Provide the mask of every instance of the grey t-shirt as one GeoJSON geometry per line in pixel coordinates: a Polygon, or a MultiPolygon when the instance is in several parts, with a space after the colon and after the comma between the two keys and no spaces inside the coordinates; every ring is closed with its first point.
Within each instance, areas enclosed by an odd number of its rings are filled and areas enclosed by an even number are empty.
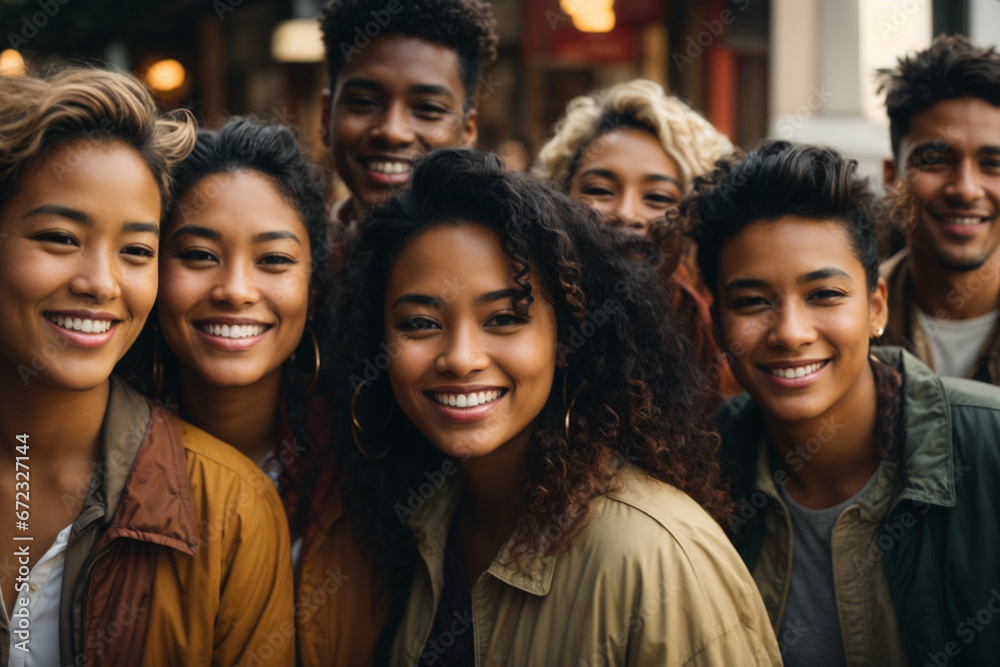
{"type": "Polygon", "coordinates": [[[864,487],[851,497],[834,507],[815,510],[803,507],[789,497],[783,485],[778,485],[779,492],[789,511],[793,532],[792,572],[788,596],[778,635],[779,646],[786,667],[844,667],[846,660],[837,610],[832,561],[832,531],[841,513],[874,485],[876,475],[872,475],[864,487]]]}

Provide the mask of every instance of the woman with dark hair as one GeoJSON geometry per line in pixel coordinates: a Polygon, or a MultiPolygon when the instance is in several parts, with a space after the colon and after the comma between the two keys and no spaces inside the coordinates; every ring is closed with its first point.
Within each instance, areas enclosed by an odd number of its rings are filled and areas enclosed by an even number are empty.
{"type": "Polygon", "coordinates": [[[976,628],[977,610],[1000,605],[1000,529],[996,520],[1000,462],[1000,390],[985,384],[935,376],[926,365],[897,347],[871,347],[871,340],[881,335],[887,319],[886,282],[878,276],[875,199],[851,162],[831,150],[776,141],[765,143],[745,157],[721,162],[714,173],[699,181],[684,207],[694,222],[700,268],[716,299],[715,313],[722,341],[739,352],[732,369],[746,391],[718,411],[724,462],[738,506],[733,516],[734,540],[760,589],[788,665],[983,665],[1000,663],[1000,630],[976,628]]]}
{"type": "Polygon", "coordinates": [[[568,104],[565,116],[556,124],[555,133],[539,154],[538,174],[577,200],[603,213],[608,223],[628,230],[652,242],[648,252],[659,253],[659,272],[673,299],[672,312],[691,342],[695,358],[709,376],[713,393],[708,404],[713,407],[741,391],[728,366],[729,351],[720,351],[711,330],[710,299],[698,277],[689,244],[681,233],[677,209],[682,197],[692,190],[694,178],[711,170],[715,161],[734,151],[730,141],[692,108],[651,80],[636,79],[576,98],[568,104]]]}
{"type": "Polygon", "coordinates": [[[374,208],[348,253],[336,342],[342,378],[351,380],[350,423],[355,447],[344,495],[393,603],[390,664],[649,665],[744,664],[778,664],[777,647],[752,581],[717,523],[731,507],[719,484],[715,436],[706,430],[697,375],[669,321],[667,300],[649,281],[641,263],[626,258],[628,237],[604,224],[599,215],[523,175],[506,171],[498,156],[461,149],[439,149],[417,164],[410,189],[374,208]]]}
{"type": "MultiPolygon", "coordinates": [[[[326,214],[319,173],[307,163],[291,129],[244,118],[232,118],[219,132],[201,131],[192,154],[175,169],[176,193],[163,233],[157,325],[166,344],[160,354],[165,360],[162,386],[150,390],[178,407],[185,419],[233,445],[268,473],[284,503],[293,542],[292,553],[296,573],[300,659],[307,664],[359,664],[368,662],[380,625],[370,613],[370,568],[355,547],[348,521],[342,519],[337,465],[328,449],[331,427],[323,390],[322,354],[329,348],[323,337],[326,328],[312,323],[328,321],[326,214]],[[340,567],[351,576],[331,583],[329,573],[340,567]],[[326,599],[335,585],[338,596],[326,599]]],[[[284,639],[294,642],[290,629],[284,639]]]]}
{"type": "Polygon", "coordinates": [[[171,190],[170,170],[195,144],[195,123],[185,111],[162,117],[147,90],[133,76],[73,66],[44,78],[0,77],[0,306],[4,326],[0,338],[0,499],[5,509],[0,525],[5,567],[0,583],[0,665],[293,665],[294,647],[271,640],[293,617],[289,536],[279,500],[263,474],[237,451],[144,398],[111,372],[139,335],[155,302],[161,215],[171,190]]]}

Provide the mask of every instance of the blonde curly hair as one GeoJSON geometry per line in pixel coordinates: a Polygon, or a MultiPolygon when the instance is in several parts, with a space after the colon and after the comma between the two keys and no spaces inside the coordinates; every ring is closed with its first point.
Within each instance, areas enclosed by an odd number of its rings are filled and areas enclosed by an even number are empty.
{"type": "Polygon", "coordinates": [[[675,160],[680,168],[684,195],[692,190],[694,177],[712,171],[716,160],[734,151],[732,143],[702,116],[676,97],[666,93],[661,85],[651,80],[637,79],[575,98],[568,104],[565,116],[555,125],[554,135],[541,149],[534,174],[567,191],[585,152],[592,149],[594,141],[607,132],[620,128],[623,119],[649,130],[657,136],[667,154],[675,160]]]}
{"type": "Polygon", "coordinates": [[[0,209],[16,191],[27,169],[38,159],[67,144],[79,141],[120,142],[134,149],[148,166],[159,187],[163,204],[167,203],[172,185],[170,169],[190,153],[195,145],[197,129],[193,115],[184,109],[162,115],[145,86],[132,75],[76,65],[60,69],[46,76],[0,77],[0,209]]]}

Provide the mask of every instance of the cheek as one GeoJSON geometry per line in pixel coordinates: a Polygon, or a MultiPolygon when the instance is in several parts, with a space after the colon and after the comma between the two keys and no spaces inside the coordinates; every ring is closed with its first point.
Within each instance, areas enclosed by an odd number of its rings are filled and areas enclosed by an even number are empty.
{"type": "Polygon", "coordinates": [[[211,282],[209,272],[195,272],[172,263],[168,263],[160,269],[159,276],[161,288],[159,292],[159,308],[162,324],[169,326],[172,319],[182,319],[189,309],[200,302],[208,300],[211,289],[211,282]]]}
{"type": "Polygon", "coordinates": [[[128,267],[123,273],[123,293],[125,300],[134,316],[144,319],[148,316],[156,301],[158,285],[158,276],[157,265],[151,261],[148,265],[139,267],[128,267]]]}

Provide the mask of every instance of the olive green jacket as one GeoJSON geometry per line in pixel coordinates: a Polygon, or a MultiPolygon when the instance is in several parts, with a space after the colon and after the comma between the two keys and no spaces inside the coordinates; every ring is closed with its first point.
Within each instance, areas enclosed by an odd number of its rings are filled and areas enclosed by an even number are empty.
{"type": "MultiPolygon", "coordinates": [[[[940,378],[910,353],[894,347],[874,347],[875,356],[896,368],[903,377],[901,412],[904,432],[900,459],[881,463],[873,489],[843,511],[833,531],[834,576],[839,618],[848,665],[1000,665],[1000,457],[1000,389],[984,383],[955,378],[940,378]]],[[[788,480],[783,470],[771,474],[762,412],[758,404],[745,393],[722,406],[715,418],[723,439],[722,452],[737,508],[734,518],[734,542],[755,578],[775,628],[779,628],[790,583],[793,540],[791,522],[775,486],[788,480]]],[[[829,434],[817,433],[819,447],[831,442],[837,424],[828,424],[829,434]]],[[[802,456],[806,456],[811,445],[804,442],[802,456]]]]}
{"type": "MultiPolygon", "coordinates": [[[[591,519],[568,552],[558,556],[536,555],[527,559],[520,570],[510,564],[508,543],[473,587],[471,620],[477,665],[543,666],[618,665],[622,666],[781,665],[779,651],[763,605],[749,573],[719,526],[689,497],[672,486],[651,479],[635,467],[624,468],[621,489],[593,501],[591,519]]],[[[450,637],[428,637],[442,593],[445,544],[449,525],[461,497],[461,483],[452,478],[433,494],[406,522],[417,538],[420,555],[408,604],[393,646],[392,665],[414,665],[426,647],[450,645],[450,637]]],[[[557,535],[560,521],[554,520],[545,534],[557,535]]]]}

